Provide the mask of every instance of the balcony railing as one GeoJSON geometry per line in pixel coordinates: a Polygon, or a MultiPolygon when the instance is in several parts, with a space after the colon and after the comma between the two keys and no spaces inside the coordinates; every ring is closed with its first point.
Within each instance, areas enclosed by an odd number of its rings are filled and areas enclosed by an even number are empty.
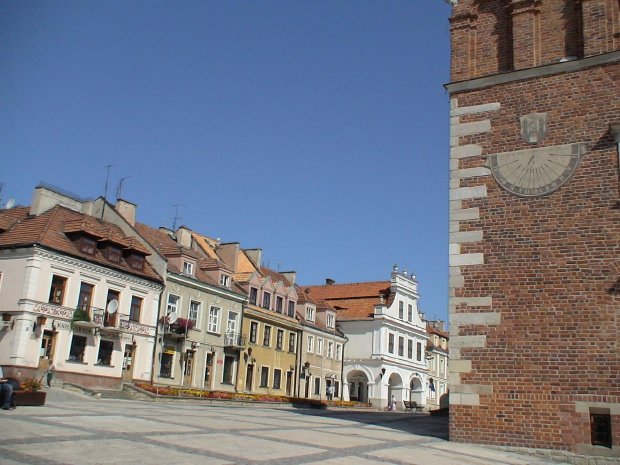
{"type": "Polygon", "coordinates": [[[224,336],[224,346],[227,347],[241,348],[245,347],[245,336],[239,333],[227,332],[224,336]]]}

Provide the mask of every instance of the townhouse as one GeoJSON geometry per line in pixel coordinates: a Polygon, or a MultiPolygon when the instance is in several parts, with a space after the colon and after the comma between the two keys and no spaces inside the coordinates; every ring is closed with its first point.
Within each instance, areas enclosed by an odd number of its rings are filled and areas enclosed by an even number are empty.
{"type": "Polygon", "coordinates": [[[426,326],[417,307],[418,298],[417,283],[413,275],[408,276],[405,268],[401,274],[395,265],[390,281],[344,284],[335,284],[333,280],[327,280],[325,285],[301,287],[315,299],[322,299],[336,308],[338,323],[348,340],[343,375],[344,399],[371,403],[375,406],[386,406],[393,395],[399,409],[404,409],[402,400],[412,400],[422,405],[426,405],[426,387],[428,383],[428,370],[425,360],[425,351],[429,337],[426,331],[426,326]]]}
{"type": "Polygon", "coordinates": [[[441,400],[442,396],[448,393],[448,369],[449,347],[449,335],[445,330],[445,323],[440,319],[435,321],[426,321],[429,337],[426,348],[426,360],[428,369],[427,398],[427,405],[431,408],[438,408],[447,405],[447,398],[444,403],[441,400]]]}
{"type": "Polygon", "coordinates": [[[35,190],[31,207],[20,207],[0,211],[0,311],[3,320],[0,335],[0,362],[6,375],[23,378],[39,375],[53,362],[57,378],[86,386],[116,387],[123,382],[150,381],[157,312],[163,281],[156,269],[162,262],[106,200],[84,201],[70,194],[39,185],[35,190]],[[146,259],[154,255],[152,262],[146,259]]]}
{"type": "Polygon", "coordinates": [[[240,352],[245,347],[245,339],[242,335],[241,328],[246,297],[242,289],[232,280],[232,272],[221,260],[208,256],[194,242],[191,230],[183,226],[174,231],[164,228],[155,229],[138,222],[135,229],[167,259],[166,286],[163,293],[161,310],[158,321],[158,334],[154,354],[154,364],[156,368],[153,378],[154,383],[181,387],[235,391],[240,352]]]}
{"type": "Polygon", "coordinates": [[[327,398],[328,389],[333,386],[333,399],[342,399],[342,379],[343,357],[346,338],[337,326],[336,317],[337,313],[336,309],[324,300],[315,300],[308,294],[296,286],[298,298],[296,317],[302,327],[301,344],[299,348],[300,372],[300,388],[299,397],[323,400],[327,398]]]}
{"type": "Polygon", "coordinates": [[[242,324],[242,333],[247,343],[239,360],[239,372],[236,388],[239,392],[293,396],[298,394],[298,351],[301,326],[294,317],[298,297],[294,286],[295,272],[279,273],[264,267],[260,266],[262,251],[258,249],[241,249],[238,243],[224,243],[193,233],[197,244],[207,253],[224,261],[233,270],[233,278],[244,291],[248,301],[242,324]]]}

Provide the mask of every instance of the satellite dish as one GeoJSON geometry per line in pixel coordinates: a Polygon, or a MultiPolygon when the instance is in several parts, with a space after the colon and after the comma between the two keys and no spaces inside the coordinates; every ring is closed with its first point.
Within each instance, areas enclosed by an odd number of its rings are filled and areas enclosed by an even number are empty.
{"type": "Polygon", "coordinates": [[[15,199],[9,199],[6,204],[5,207],[7,209],[11,209],[15,204],[15,199]]]}
{"type": "Polygon", "coordinates": [[[117,299],[113,299],[109,301],[107,305],[107,311],[109,314],[113,314],[117,311],[118,307],[118,301],[117,299]]]}
{"type": "Polygon", "coordinates": [[[172,312],[168,314],[167,319],[169,324],[173,324],[177,321],[178,317],[176,313],[174,312],[172,312]]]}

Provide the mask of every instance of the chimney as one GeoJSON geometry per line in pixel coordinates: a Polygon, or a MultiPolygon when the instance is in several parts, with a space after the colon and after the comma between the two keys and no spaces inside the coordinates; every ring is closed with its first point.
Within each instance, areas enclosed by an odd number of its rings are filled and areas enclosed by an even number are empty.
{"type": "Polygon", "coordinates": [[[328,278],[324,281],[326,281],[326,285],[330,286],[335,284],[335,280],[328,278]]]}
{"type": "Polygon", "coordinates": [[[192,243],[192,239],[191,230],[185,226],[180,226],[177,230],[175,234],[176,240],[178,244],[186,248],[191,248],[192,243]]]}
{"type": "Polygon", "coordinates": [[[281,274],[292,284],[290,285],[295,285],[296,277],[296,272],[294,271],[290,271],[288,272],[281,272],[281,274]]]}
{"type": "Polygon", "coordinates": [[[225,263],[227,267],[235,272],[237,268],[237,264],[240,247],[238,242],[229,243],[221,244],[217,247],[216,252],[219,258],[225,263]]]}
{"type": "Polygon", "coordinates": [[[59,191],[62,189],[52,189],[44,185],[40,185],[35,188],[31,204],[30,215],[37,216],[49,210],[57,205],[61,205],[72,210],[80,212],[82,211],[82,201],[67,194],[59,191]]]}
{"type": "Polygon", "coordinates": [[[262,249],[244,249],[244,251],[248,257],[252,262],[256,268],[260,268],[261,264],[262,253],[262,249]]]}
{"type": "Polygon", "coordinates": [[[126,201],[122,199],[117,199],[115,208],[118,213],[133,227],[135,226],[137,205],[133,203],[126,201]]]}

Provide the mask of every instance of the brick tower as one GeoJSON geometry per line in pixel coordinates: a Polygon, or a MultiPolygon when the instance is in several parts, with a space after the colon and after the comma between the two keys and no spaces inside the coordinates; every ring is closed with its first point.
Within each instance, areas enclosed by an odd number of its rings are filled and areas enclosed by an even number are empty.
{"type": "Polygon", "coordinates": [[[451,96],[450,267],[450,439],[456,441],[553,450],[577,463],[580,455],[595,456],[607,463],[620,463],[620,210],[619,173],[620,113],[620,2],[616,0],[459,0],[454,3],[451,21],[452,58],[450,83],[446,87],[451,96]]]}

